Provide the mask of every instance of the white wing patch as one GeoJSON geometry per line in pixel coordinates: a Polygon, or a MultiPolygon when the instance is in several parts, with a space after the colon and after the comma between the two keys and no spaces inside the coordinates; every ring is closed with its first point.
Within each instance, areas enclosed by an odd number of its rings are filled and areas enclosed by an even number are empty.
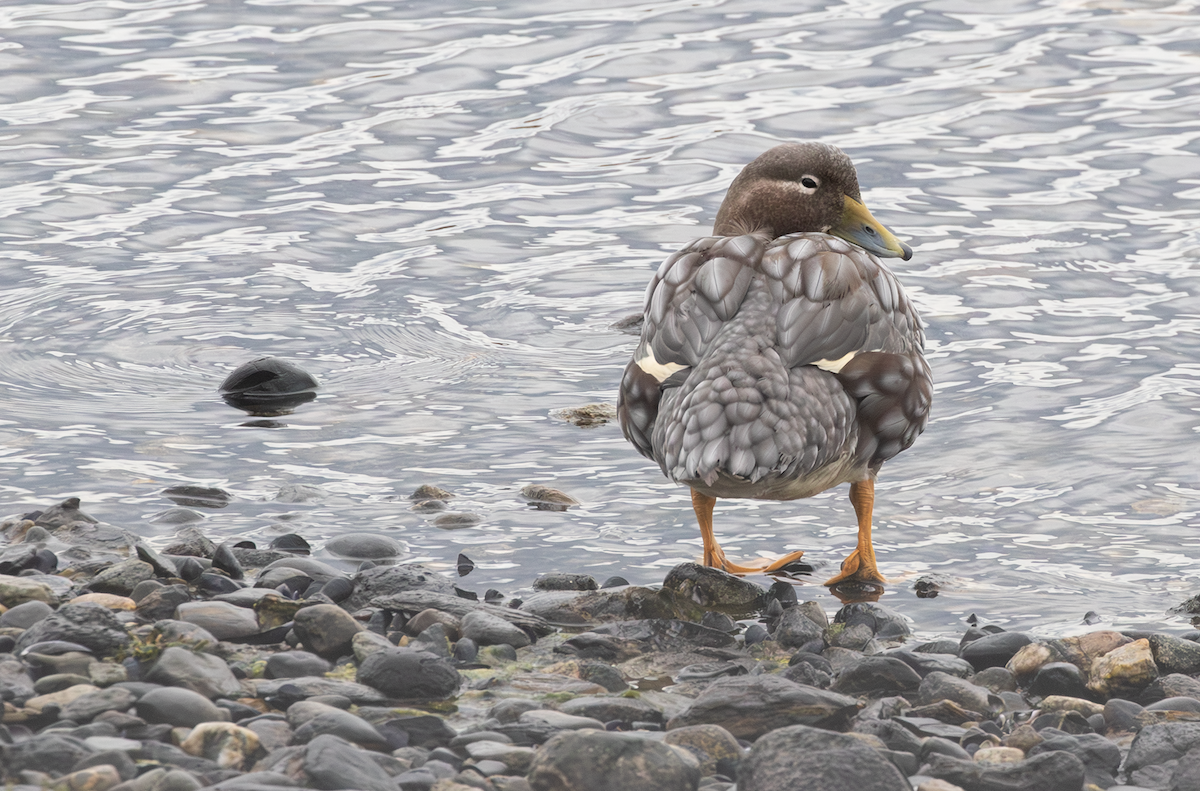
{"type": "Polygon", "coordinates": [[[646,373],[651,375],[660,383],[664,381],[675,372],[687,367],[687,366],[676,363],[660,363],[655,357],[652,349],[647,344],[645,356],[635,361],[637,366],[646,373]]]}
{"type": "Polygon", "coordinates": [[[857,351],[853,351],[836,360],[830,360],[826,359],[815,361],[811,364],[823,370],[833,373],[839,373],[842,368],[856,356],[857,351]]]}

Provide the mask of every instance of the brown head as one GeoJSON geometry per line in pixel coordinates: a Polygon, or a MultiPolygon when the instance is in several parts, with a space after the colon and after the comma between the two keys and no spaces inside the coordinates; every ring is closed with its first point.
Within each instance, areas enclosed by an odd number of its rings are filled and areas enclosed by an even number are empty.
{"type": "Polygon", "coordinates": [[[840,236],[879,256],[910,259],[912,252],[873,217],[862,203],[856,171],[850,158],[835,146],[814,142],[781,144],[765,152],[745,167],[732,183],[718,213],[714,227],[715,235],[737,235],[745,233],[766,233],[773,238],[798,232],[822,232],[840,236]]]}

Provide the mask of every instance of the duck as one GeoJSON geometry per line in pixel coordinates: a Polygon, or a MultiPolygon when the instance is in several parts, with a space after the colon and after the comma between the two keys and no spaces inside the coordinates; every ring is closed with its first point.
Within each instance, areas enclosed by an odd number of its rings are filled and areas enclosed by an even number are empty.
{"type": "Polygon", "coordinates": [[[857,522],[857,543],[826,586],[847,582],[884,583],[871,539],[876,477],[884,463],[912,445],[928,423],[933,387],[921,319],[897,277],[881,259],[911,260],[912,249],[876,220],[863,203],[853,160],[834,145],[811,141],[780,144],[761,154],[735,176],[718,211],[711,236],[696,239],[665,259],[645,290],[641,335],[619,384],[617,416],[624,435],[642,455],[656,462],[666,477],[689,488],[703,543],[703,564],[735,574],[774,573],[794,568],[804,551],[739,563],[727,557],[714,536],[713,513],[717,498],[789,501],[812,496],[846,483],[857,522]]]}

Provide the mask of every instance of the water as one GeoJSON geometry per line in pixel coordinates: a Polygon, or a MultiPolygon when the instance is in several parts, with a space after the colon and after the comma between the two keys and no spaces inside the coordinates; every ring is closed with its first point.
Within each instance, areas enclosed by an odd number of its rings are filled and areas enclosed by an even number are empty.
{"type": "MultiPolygon", "coordinates": [[[[337,0],[97,0],[17,3],[0,6],[0,399],[0,512],[17,514],[77,495],[91,515],[165,545],[176,527],[154,518],[173,506],[160,491],[175,484],[220,485],[238,496],[228,508],[203,512],[206,533],[262,541],[295,530],[315,543],[351,531],[384,532],[407,543],[413,558],[450,572],[460,551],[478,564],[463,585],[520,594],[540,572],[555,568],[653,583],[700,548],[687,494],[631,449],[614,424],[586,431],[552,417],[553,410],[612,400],[635,339],[609,326],[639,309],[644,286],[663,256],[708,229],[727,184],[742,165],[775,142],[811,137],[841,145],[857,162],[867,205],[917,252],[895,266],[925,316],[937,391],[934,420],[916,446],[885,466],[878,490],[876,546],[891,584],[884,599],[928,634],[961,631],[964,616],[1046,634],[1078,633],[1088,610],[1105,626],[1188,629],[1187,619],[1167,611],[1200,588],[1200,302],[1200,25],[1196,1],[1108,0],[795,3],[705,0],[597,3],[337,0]],[[321,380],[320,396],[273,429],[253,427],[216,397],[216,387],[236,365],[270,353],[299,364],[321,380]],[[408,493],[425,482],[456,491],[455,509],[484,517],[476,527],[446,531],[409,509],[408,493]],[[532,510],[517,494],[529,482],[558,487],[584,503],[564,513],[532,510]],[[917,598],[911,582],[929,573],[945,581],[938,598],[917,598]],[[291,503],[295,485],[317,488],[314,499],[291,503]]],[[[853,517],[843,489],[794,503],[721,501],[716,529],[735,558],[803,548],[820,567],[798,592],[833,609],[838,603],[819,585],[854,544],[853,517]]]]}

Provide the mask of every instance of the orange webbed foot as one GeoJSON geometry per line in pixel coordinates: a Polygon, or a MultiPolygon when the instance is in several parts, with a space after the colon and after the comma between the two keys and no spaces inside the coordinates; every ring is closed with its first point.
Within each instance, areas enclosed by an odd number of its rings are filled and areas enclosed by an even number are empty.
{"type": "Polygon", "coordinates": [[[880,572],[877,566],[873,555],[865,557],[859,549],[855,549],[843,562],[840,573],[829,579],[824,584],[829,587],[848,581],[860,582],[887,583],[886,579],[880,572]]]}

